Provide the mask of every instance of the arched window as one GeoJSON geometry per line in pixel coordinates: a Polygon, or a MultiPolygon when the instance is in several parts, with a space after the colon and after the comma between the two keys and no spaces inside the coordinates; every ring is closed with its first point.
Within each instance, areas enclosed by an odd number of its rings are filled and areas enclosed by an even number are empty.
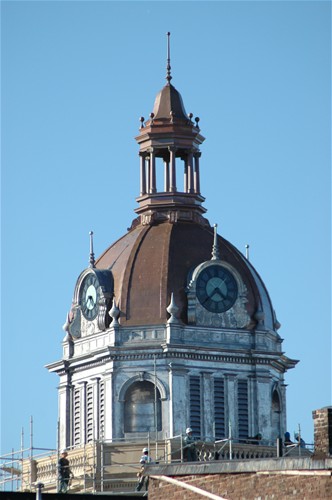
{"type": "Polygon", "coordinates": [[[277,390],[275,389],[272,394],[272,430],[273,436],[271,437],[275,438],[280,437],[280,433],[281,411],[281,406],[279,394],[277,390]]]}
{"type": "Polygon", "coordinates": [[[126,391],[124,409],[124,432],[128,433],[131,432],[154,432],[155,430],[160,431],[162,427],[161,416],[161,401],[159,389],[155,388],[154,384],[148,381],[140,381],[132,384],[126,391]]]}

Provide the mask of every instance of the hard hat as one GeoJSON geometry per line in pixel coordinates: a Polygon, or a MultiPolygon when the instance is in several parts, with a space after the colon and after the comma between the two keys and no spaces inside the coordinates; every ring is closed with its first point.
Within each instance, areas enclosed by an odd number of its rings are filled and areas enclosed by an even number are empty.
{"type": "Polygon", "coordinates": [[[186,430],[186,434],[191,433],[192,432],[192,428],[188,427],[186,430]]]}
{"type": "Polygon", "coordinates": [[[149,451],[148,448],[144,447],[146,448],[143,448],[142,452],[144,453],[149,451]]]}

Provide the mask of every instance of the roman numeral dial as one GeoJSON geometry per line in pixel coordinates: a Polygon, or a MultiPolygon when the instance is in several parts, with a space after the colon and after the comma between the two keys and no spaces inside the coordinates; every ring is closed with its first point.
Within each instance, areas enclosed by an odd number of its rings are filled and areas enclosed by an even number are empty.
{"type": "Polygon", "coordinates": [[[81,285],[80,296],[80,304],[82,312],[85,318],[91,321],[97,316],[98,310],[98,304],[99,294],[98,289],[99,285],[98,280],[95,274],[91,273],[86,276],[83,281],[81,285]]]}
{"type": "Polygon", "coordinates": [[[218,313],[225,312],[233,306],[238,296],[238,289],[236,281],[232,273],[224,267],[219,265],[212,265],[202,270],[197,279],[196,290],[197,297],[202,306],[209,311],[213,313],[218,313]]]}

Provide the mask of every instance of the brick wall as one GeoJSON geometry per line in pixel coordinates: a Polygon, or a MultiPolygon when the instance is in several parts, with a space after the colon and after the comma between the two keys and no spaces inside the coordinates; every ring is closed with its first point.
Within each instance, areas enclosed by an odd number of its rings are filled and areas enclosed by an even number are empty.
{"type": "Polygon", "coordinates": [[[314,427],[315,458],[322,458],[332,456],[332,407],[327,407],[313,411],[314,427]]]}
{"type": "Polygon", "coordinates": [[[244,460],[223,460],[207,463],[186,463],[177,465],[153,466],[148,466],[148,474],[150,475],[149,500],[196,500],[204,498],[201,494],[193,492],[180,486],[171,484],[153,476],[165,476],[191,485],[213,494],[229,500],[282,500],[290,498],[304,500],[315,500],[332,499],[332,406],[313,411],[315,451],[313,455],[294,458],[288,457],[276,459],[244,460]]]}
{"type": "MultiPolygon", "coordinates": [[[[249,500],[253,499],[275,500],[279,500],[288,498],[306,500],[314,500],[332,498],[332,480],[331,476],[302,475],[241,473],[239,474],[233,474],[189,476],[177,476],[176,479],[193,485],[206,491],[230,500],[249,500]]],[[[149,491],[149,500],[196,500],[204,498],[201,495],[162,481],[150,478],[149,491]]]]}

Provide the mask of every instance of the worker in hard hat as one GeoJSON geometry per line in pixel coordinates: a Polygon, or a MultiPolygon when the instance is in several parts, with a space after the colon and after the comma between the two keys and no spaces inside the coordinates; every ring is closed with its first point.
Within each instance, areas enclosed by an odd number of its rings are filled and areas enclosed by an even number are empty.
{"type": "Polygon", "coordinates": [[[183,450],[183,456],[184,460],[189,462],[193,461],[197,461],[197,452],[196,448],[195,439],[192,434],[193,432],[191,427],[186,428],[186,436],[185,436],[183,441],[184,445],[183,450]]]}
{"type": "Polygon", "coordinates": [[[71,471],[68,458],[67,459],[68,454],[66,449],[65,449],[61,451],[61,457],[58,462],[59,482],[59,493],[67,493],[69,486],[70,482],[70,478],[74,476],[73,475],[71,471]]]}
{"type": "Polygon", "coordinates": [[[146,476],[144,476],[144,471],[145,465],[151,463],[151,458],[149,455],[149,449],[145,447],[144,449],[143,447],[142,453],[143,453],[140,459],[141,468],[139,472],[137,474],[138,479],[138,483],[136,489],[136,491],[140,491],[144,485],[145,483],[145,487],[146,491],[148,490],[148,486],[149,478],[146,476]]]}

